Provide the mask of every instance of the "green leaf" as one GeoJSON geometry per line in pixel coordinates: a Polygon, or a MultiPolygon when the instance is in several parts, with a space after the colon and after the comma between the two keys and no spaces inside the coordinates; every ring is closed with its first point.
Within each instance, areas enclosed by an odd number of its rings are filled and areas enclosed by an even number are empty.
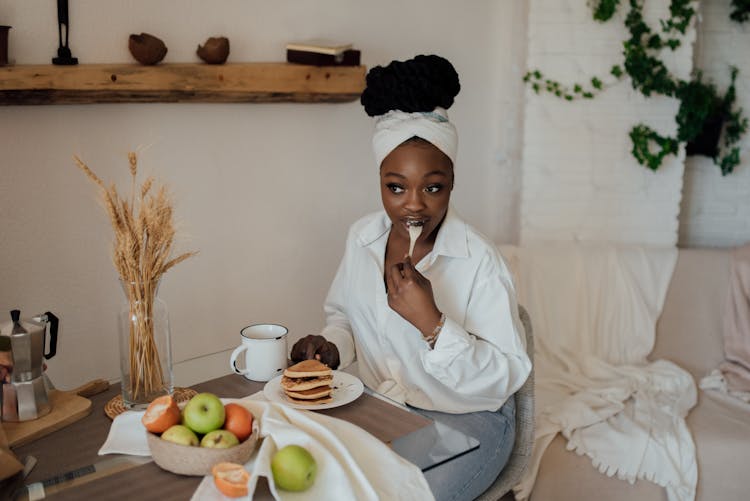
{"type": "Polygon", "coordinates": [[[734,147],[729,153],[722,157],[719,166],[723,176],[733,172],[734,168],[740,163],[739,151],[739,147],[734,147]]]}
{"type": "Polygon", "coordinates": [[[653,130],[643,124],[639,124],[632,129],[629,135],[633,146],[631,152],[638,162],[652,170],[656,171],[661,165],[665,156],[677,153],[679,142],[673,138],[661,136],[653,130]],[[652,145],[656,145],[659,149],[654,152],[651,148],[652,145]]]}
{"type": "Polygon", "coordinates": [[[603,22],[608,21],[612,17],[616,10],[619,4],[619,0],[599,0],[594,7],[593,18],[598,21],[603,22]]]}
{"type": "Polygon", "coordinates": [[[662,47],[662,43],[661,38],[658,34],[654,34],[649,37],[647,44],[647,47],[653,49],[658,49],[662,47]]]}

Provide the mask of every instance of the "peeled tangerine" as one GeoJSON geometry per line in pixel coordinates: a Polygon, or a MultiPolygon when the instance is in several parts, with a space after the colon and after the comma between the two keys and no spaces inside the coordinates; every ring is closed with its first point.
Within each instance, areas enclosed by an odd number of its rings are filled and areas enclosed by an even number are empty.
{"type": "Polygon", "coordinates": [[[180,423],[181,419],[180,410],[177,404],[170,395],[164,395],[153,400],[149,405],[142,418],[142,422],[148,431],[157,434],[162,433],[172,426],[180,423]]]}
{"type": "Polygon", "coordinates": [[[249,474],[242,465],[235,463],[223,462],[215,465],[212,469],[212,473],[216,487],[224,495],[231,498],[244,497],[248,495],[248,489],[247,484],[250,478],[249,474]]]}

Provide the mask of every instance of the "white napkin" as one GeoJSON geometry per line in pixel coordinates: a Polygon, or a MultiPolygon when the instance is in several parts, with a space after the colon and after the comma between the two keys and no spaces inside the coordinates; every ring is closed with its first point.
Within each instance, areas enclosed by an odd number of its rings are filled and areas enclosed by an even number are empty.
{"type": "Polygon", "coordinates": [[[141,456],[150,456],[151,454],[147,441],[146,430],[141,421],[145,411],[126,411],[116,416],[113,421],[107,438],[98,452],[99,455],[114,454],[125,454],[141,456]]]}

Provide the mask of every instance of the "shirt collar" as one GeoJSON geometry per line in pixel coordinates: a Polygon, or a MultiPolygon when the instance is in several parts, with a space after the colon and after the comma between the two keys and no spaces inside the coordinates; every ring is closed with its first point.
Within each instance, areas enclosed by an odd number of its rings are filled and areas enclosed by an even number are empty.
{"type": "MultiPolygon", "coordinates": [[[[468,247],[468,240],[466,224],[450,205],[439,231],[432,252],[436,255],[464,258],[469,256],[468,247]]],[[[377,216],[373,218],[362,228],[357,233],[357,241],[361,247],[368,246],[382,238],[387,238],[392,224],[385,211],[381,211],[377,216]]]]}

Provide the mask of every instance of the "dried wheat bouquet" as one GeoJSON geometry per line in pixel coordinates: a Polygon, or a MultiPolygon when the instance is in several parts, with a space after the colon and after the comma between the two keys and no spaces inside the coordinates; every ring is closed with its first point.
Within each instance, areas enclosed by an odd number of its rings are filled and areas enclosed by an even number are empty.
{"type": "Polygon", "coordinates": [[[102,201],[110,220],[114,235],[112,259],[121,279],[131,307],[131,316],[136,320],[131,324],[130,341],[130,387],[135,395],[156,392],[162,385],[162,370],[153,337],[152,311],[153,303],[160,278],[167,270],[197,253],[188,251],[172,258],[175,234],[172,201],[165,186],[155,187],[153,177],[149,177],[137,188],[137,156],[131,151],[128,156],[131,181],[130,197],[122,197],[113,183],[108,186],[78,157],[74,156],[75,164],[100,188],[102,201]]]}

